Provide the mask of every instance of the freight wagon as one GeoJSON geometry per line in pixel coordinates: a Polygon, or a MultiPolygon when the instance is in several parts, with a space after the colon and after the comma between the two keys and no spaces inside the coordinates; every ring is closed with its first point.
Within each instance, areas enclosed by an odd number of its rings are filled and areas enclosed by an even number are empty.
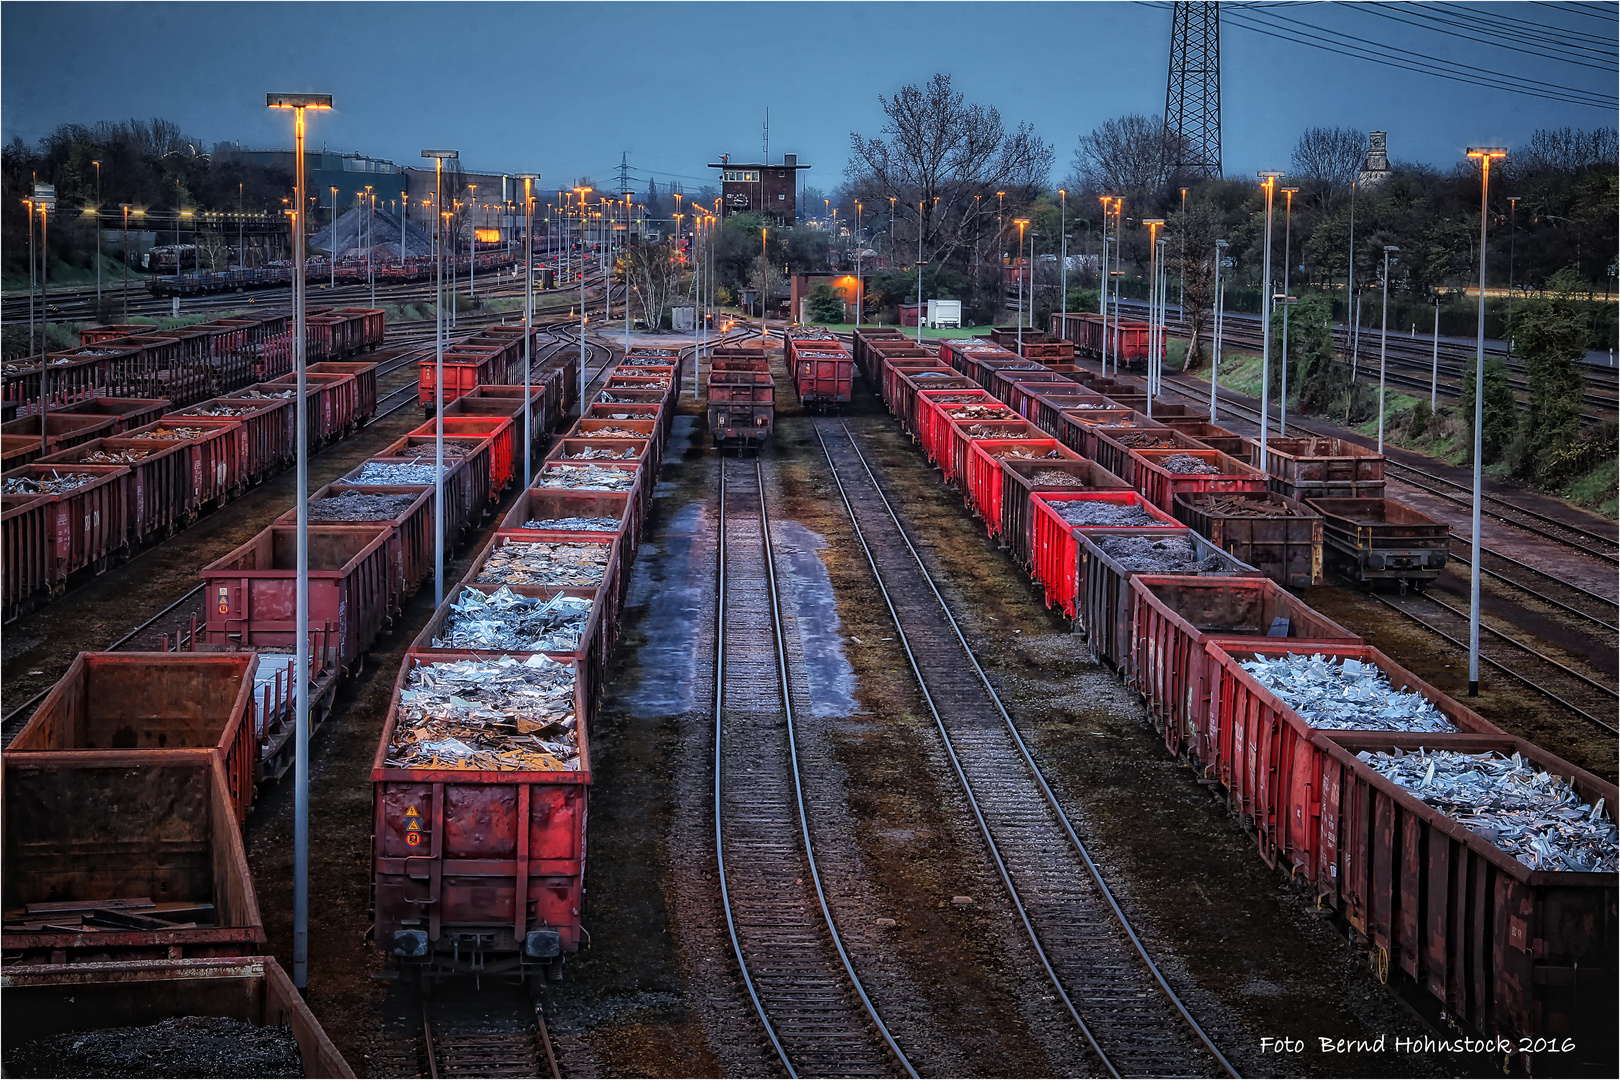
{"type": "MultiPolygon", "coordinates": [[[[705,393],[710,434],[715,446],[760,447],[770,438],[774,424],[774,382],[769,360],[759,350],[747,350],[744,355],[721,355],[720,349],[712,356],[705,393]]],[[[726,350],[731,353],[744,353],[744,350],[726,350]]]]}
{"type": "Polygon", "coordinates": [[[1381,498],[1309,499],[1305,504],[1322,516],[1325,560],[1351,580],[1370,588],[1378,582],[1395,581],[1403,594],[1409,586],[1421,590],[1439,575],[1449,558],[1449,526],[1395,500],[1381,498]]]}

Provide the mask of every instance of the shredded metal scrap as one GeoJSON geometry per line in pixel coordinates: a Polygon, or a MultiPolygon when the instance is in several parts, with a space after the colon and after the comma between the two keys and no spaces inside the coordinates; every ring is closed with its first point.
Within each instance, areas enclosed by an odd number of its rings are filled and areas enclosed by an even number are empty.
{"type": "MultiPolygon", "coordinates": [[[[984,424],[974,424],[962,428],[963,436],[972,439],[998,439],[1017,438],[1017,434],[1011,432],[1007,429],[984,424]]],[[[1014,420],[1021,419],[1014,413],[1004,419],[1014,420]]]]}
{"type": "Polygon", "coordinates": [[[1060,450],[1055,448],[1047,452],[1038,454],[1026,448],[1020,447],[1014,447],[1003,451],[999,451],[991,455],[997,458],[1011,458],[1029,460],[1061,459],[1063,455],[1060,450]]]}
{"type": "Polygon", "coordinates": [[[1308,657],[1291,653],[1271,660],[1260,656],[1239,663],[1264,687],[1292,707],[1311,727],[1336,729],[1437,732],[1455,732],[1459,730],[1434,704],[1415,692],[1396,690],[1378,666],[1349,657],[1341,659],[1318,654],[1308,657]]]}
{"type": "Polygon", "coordinates": [[[639,456],[637,451],[632,448],[626,448],[622,451],[603,448],[590,447],[573,453],[567,453],[563,455],[563,460],[633,460],[639,456]]]}
{"type": "Polygon", "coordinates": [[[1510,758],[1496,752],[1474,754],[1421,748],[1415,752],[1359,752],[1358,758],[1423,802],[1479,834],[1533,870],[1614,873],[1620,870],[1616,825],[1599,798],[1596,806],[1584,803],[1570,783],[1523,760],[1516,751],[1510,758]]]}
{"type": "Polygon", "coordinates": [[[947,414],[951,419],[962,420],[983,420],[1007,418],[1014,418],[1018,415],[1007,407],[997,404],[990,405],[973,405],[947,410],[947,414]]]}
{"type": "Polygon", "coordinates": [[[521,662],[509,656],[490,661],[464,660],[420,665],[412,669],[400,694],[398,721],[386,755],[387,767],[500,771],[577,771],[580,766],[574,702],[575,680],[573,669],[538,653],[521,662]]]}
{"type": "Polygon", "coordinates": [[[1220,571],[1229,565],[1215,553],[1200,557],[1194,543],[1185,536],[1161,537],[1135,536],[1104,536],[1096,537],[1094,542],[1109,558],[1119,563],[1128,571],[1151,573],[1206,573],[1220,571]]]}
{"type": "Polygon", "coordinates": [[[1182,445],[1172,435],[1151,430],[1141,430],[1113,436],[1114,440],[1121,445],[1131,449],[1170,448],[1182,445]]]}
{"type": "Polygon", "coordinates": [[[229,417],[243,416],[258,410],[252,407],[238,407],[223,405],[213,405],[211,406],[197,406],[187,410],[179,415],[186,416],[229,417]]]}
{"type": "Polygon", "coordinates": [[[496,548],[490,555],[476,580],[481,583],[575,587],[595,587],[605,579],[610,553],[608,544],[564,542],[512,542],[496,548]]]}
{"type": "Polygon", "coordinates": [[[93,483],[99,478],[97,474],[58,473],[53,470],[52,475],[48,477],[17,476],[5,478],[3,492],[8,495],[15,494],[36,495],[59,494],[93,483]]]}
{"type": "Polygon", "coordinates": [[[589,466],[551,465],[541,472],[536,482],[536,487],[618,491],[628,491],[634,486],[636,474],[629,470],[589,466]]]}
{"type": "Polygon", "coordinates": [[[87,452],[77,460],[82,463],[107,464],[126,464],[141,460],[151,455],[154,451],[134,449],[112,451],[101,449],[97,449],[87,452]]]}
{"type": "Polygon", "coordinates": [[[1223,471],[1218,466],[1186,453],[1170,454],[1153,462],[1168,472],[1184,475],[1210,475],[1219,474],[1223,471]]]}
{"type": "Polygon", "coordinates": [[[288,389],[284,391],[272,392],[266,392],[253,389],[233,391],[233,397],[240,399],[288,399],[296,396],[296,389],[288,389]]]}
{"type": "MultiPolygon", "coordinates": [[[[410,444],[389,452],[388,456],[398,458],[416,460],[435,459],[437,454],[436,444],[432,442],[410,444]]],[[[476,451],[476,446],[446,440],[443,444],[444,459],[448,460],[466,458],[476,451]]]]}
{"type": "MultiPolygon", "coordinates": [[[[619,427],[609,426],[582,433],[581,437],[588,438],[619,439],[647,439],[647,433],[619,427]]],[[[629,419],[629,417],[617,417],[621,419],[629,419]]]]}
{"type": "Polygon", "coordinates": [[[393,520],[410,508],[418,497],[410,494],[371,494],[352,491],[347,491],[335,497],[310,500],[308,504],[308,516],[310,521],[345,521],[356,522],[393,520]]]}
{"type": "Polygon", "coordinates": [[[182,426],[177,425],[170,427],[159,427],[146,431],[131,432],[121,437],[135,440],[170,441],[182,441],[202,438],[214,429],[182,426]]]}
{"type": "MultiPolygon", "coordinates": [[[[371,461],[363,464],[351,483],[361,485],[396,486],[405,485],[426,485],[434,483],[435,469],[434,464],[396,463],[371,461]]],[[[447,474],[450,468],[447,463],[446,470],[447,474]]]]}
{"type": "Polygon", "coordinates": [[[617,532],[620,524],[618,519],[611,517],[569,517],[565,518],[532,519],[525,522],[523,527],[528,529],[562,531],[617,532]]]}
{"type": "Polygon", "coordinates": [[[1139,504],[1123,504],[1092,500],[1063,500],[1050,503],[1054,510],[1069,524],[1075,526],[1093,526],[1126,527],[1160,525],[1167,524],[1154,516],[1139,504]]]}
{"type": "Polygon", "coordinates": [[[1056,469],[1042,469],[1032,474],[1030,480],[1033,485],[1049,487],[1082,488],[1088,486],[1084,479],[1056,469]]]}
{"type": "Polygon", "coordinates": [[[468,587],[453,605],[443,627],[442,636],[433,638],[434,648],[513,652],[575,652],[579,647],[594,603],[590,599],[558,595],[548,599],[519,597],[503,584],[491,595],[468,587]]]}
{"type": "Polygon", "coordinates": [[[1226,496],[1198,500],[1194,505],[1201,512],[1214,517],[1298,517],[1303,516],[1297,509],[1284,503],[1260,499],[1248,499],[1226,496]]]}

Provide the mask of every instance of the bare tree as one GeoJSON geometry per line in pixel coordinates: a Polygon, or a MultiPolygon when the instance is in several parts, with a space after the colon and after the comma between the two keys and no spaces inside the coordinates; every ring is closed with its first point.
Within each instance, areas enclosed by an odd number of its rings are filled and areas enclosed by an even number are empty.
{"type": "Polygon", "coordinates": [[[1079,189],[1117,195],[1139,196],[1158,192],[1166,185],[1171,164],[1176,158],[1178,136],[1165,127],[1163,117],[1130,114],[1108,120],[1080,138],[1073,159],[1073,175],[1079,189]]]}
{"type": "Polygon", "coordinates": [[[1320,207],[1325,209],[1347,194],[1365,163],[1367,154],[1367,137],[1355,129],[1336,127],[1313,127],[1303,132],[1292,153],[1290,179],[1307,188],[1320,207]]]}
{"type": "Polygon", "coordinates": [[[1190,371],[1202,366],[1204,355],[1203,341],[1207,328],[1213,324],[1215,242],[1226,233],[1220,209],[1213,198],[1200,197],[1201,193],[1187,204],[1185,211],[1177,210],[1169,218],[1166,225],[1167,253],[1173,261],[1170,269],[1180,275],[1183,283],[1182,308],[1191,328],[1184,369],[1190,371]]]}
{"type": "Polygon", "coordinates": [[[1540,170],[1573,173],[1587,167],[1605,164],[1614,165],[1617,155],[1617,133],[1615,128],[1601,128],[1586,130],[1566,127],[1561,129],[1538,129],[1532,135],[1528,145],[1510,156],[1516,167],[1527,171],[1540,170]]]}
{"type": "Polygon", "coordinates": [[[632,291],[643,312],[643,318],[648,329],[657,329],[676,298],[686,292],[686,270],[679,262],[672,247],[666,243],[643,240],[631,244],[626,257],[626,270],[632,291]]]}
{"type": "Polygon", "coordinates": [[[967,101],[953,88],[950,74],[936,73],[926,85],[908,84],[892,97],[879,99],[887,120],[882,129],[883,138],[851,133],[852,156],[846,166],[847,192],[876,211],[892,198],[898,205],[897,221],[915,247],[920,231],[925,261],[947,260],[980,234],[981,218],[996,211],[995,192],[1006,192],[1006,210],[1027,204],[1047,183],[1054,159],[1052,148],[1026,123],[1009,133],[997,108],[967,101]]]}

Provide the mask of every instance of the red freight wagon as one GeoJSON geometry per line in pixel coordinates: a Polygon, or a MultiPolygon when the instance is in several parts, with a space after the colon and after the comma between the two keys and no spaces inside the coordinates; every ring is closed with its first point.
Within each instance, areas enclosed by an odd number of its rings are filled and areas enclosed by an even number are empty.
{"type": "Polygon", "coordinates": [[[1007,440],[995,439],[976,440],[969,445],[969,458],[964,492],[968,508],[980,516],[991,536],[998,535],[1001,525],[1000,502],[1002,490],[1002,461],[1022,458],[1055,461],[1073,455],[1052,439],[1033,436],[1007,440]]]}
{"type": "MultiPolygon", "coordinates": [[[[1078,591],[1074,600],[1075,626],[1086,633],[1093,657],[1120,670],[1127,685],[1134,683],[1134,628],[1138,606],[1131,581],[1143,572],[1131,569],[1108,553],[1102,537],[1082,530],[1078,538],[1080,565],[1076,577],[1078,591]]],[[[1192,545],[1200,567],[1183,571],[1165,571],[1157,575],[1177,579],[1210,577],[1264,580],[1256,577],[1258,571],[1224,553],[1187,528],[1108,531],[1108,537],[1145,537],[1149,539],[1181,539],[1192,545]]]]}
{"type": "Polygon", "coordinates": [[[997,379],[996,393],[1011,407],[1027,420],[1039,422],[1038,399],[1040,395],[1054,393],[1066,395],[1074,393],[1089,394],[1071,380],[1059,378],[1020,378],[1012,373],[997,379]]]}
{"type": "Polygon", "coordinates": [[[1189,415],[1182,417],[1157,417],[1165,426],[1181,432],[1211,448],[1218,450],[1251,465],[1249,455],[1248,440],[1206,420],[1189,415]]]}
{"type": "Polygon", "coordinates": [[[69,964],[7,964],[4,1038],[12,1046],[34,1039],[111,1027],[143,1027],[179,1017],[230,1017],[260,1028],[287,1028],[297,1042],[304,1076],[353,1078],[352,1072],[275,959],[267,956],[69,964]]]}
{"type": "MultiPolygon", "coordinates": [[[[461,533],[479,521],[488,502],[489,471],[486,456],[489,452],[489,440],[447,439],[444,476],[446,540],[452,546],[461,533]],[[462,451],[462,456],[455,456],[455,449],[462,451]]],[[[398,477],[370,475],[376,472],[371,466],[420,466],[416,471],[429,491],[434,489],[432,439],[426,445],[426,457],[418,457],[414,452],[423,447],[410,444],[407,436],[340,478],[340,482],[367,488],[400,485],[398,477]]]]}
{"type": "Polygon", "coordinates": [[[948,418],[949,452],[941,455],[940,460],[946,482],[966,490],[969,464],[972,444],[978,440],[1037,439],[1043,437],[1044,433],[1008,410],[1009,419],[953,418],[952,414],[961,411],[947,406],[940,409],[941,413],[948,418]]]}
{"type": "MultiPolygon", "coordinates": [[[[498,501],[512,481],[514,470],[514,450],[520,447],[512,416],[445,416],[443,422],[443,432],[447,438],[455,436],[490,439],[490,484],[489,497],[491,501],[498,501]]],[[[432,440],[436,437],[438,419],[431,418],[408,434],[414,437],[432,440]]]]}
{"type": "Polygon", "coordinates": [[[1265,469],[1271,476],[1271,490],[1286,497],[1298,499],[1327,498],[1378,498],[1384,495],[1384,456],[1375,450],[1342,439],[1321,437],[1279,438],[1268,439],[1265,469]]]}
{"type": "Polygon", "coordinates": [[[1014,413],[985,390],[977,387],[970,389],[918,390],[916,409],[918,424],[917,436],[926,458],[932,463],[949,452],[949,418],[943,415],[942,409],[960,411],[960,407],[975,405],[987,411],[987,415],[1008,418],[1017,418],[1014,413]]]}
{"type": "Polygon", "coordinates": [[[520,494],[497,531],[498,536],[517,538],[576,539],[580,532],[594,532],[620,538],[620,557],[628,563],[639,546],[641,504],[625,492],[577,491],[564,489],[531,488],[520,494]],[[559,522],[567,519],[610,519],[616,523],[611,529],[576,530],[531,528],[530,523],[559,522]]]}
{"type": "MultiPolygon", "coordinates": [[[[561,414],[548,410],[546,385],[542,380],[531,383],[528,399],[529,403],[526,421],[524,407],[524,390],[522,386],[489,385],[477,387],[445,406],[445,416],[512,416],[519,433],[514,438],[521,440],[521,433],[527,421],[535,444],[542,443],[548,436],[550,422],[561,414]]],[[[553,380],[556,373],[547,373],[553,380]]]]}
{"type": "Polygon", "coordinates": [[[186,506],[187,513],[194,517],[210,506],[221,505],[247,485],[251,450],[245,426],[233,419],[187,417],[183,421],[167,419],[126,433],[119,441],[136,443],[154,449],[168,443],[180,443],[185,449],[191,476],[191,491],[186,506]],[[202,434],[181,435],[181,429],[202,434]]]}
{"type": "Polygon", "coordinates": [[[1145,416],[1130,409],[1114,408],[1089,408],[1082,407],[1059,412],[1056,436],[1062,443],[1082,456],[1094,461],[1097,448],[1097,429],[1114,427],[1121,428],[1163,428],[1162,424],[1149,420],[1145,416]]]}
{"type": "Polygon", "coordinates": [[[1032,402],[1033,415],[1028,417],[1045,431],[1057,438],[1062,436],[1062,412],[1073,410],[1101,409],[1110,405],[1106,398],[1077,384],[1070,384],[1069,388],[1057,392],[1045,391],[1036,394],[1032,402]]]}
{"type": "MultiPolygon", "coordinates": [[[[319,418],[321,439],[326,442],[337,441],[354,430],[358,423],[360,404],[360,390],[355,375],[344,373],[321,373],[306,369],[306,392],[317,387],[319,391],[312,405],[319,410],[311,414],[319,418]]],[[[293,373],[270,381],[266,386],[284,389],[296,386],[297,375],[293,373]]]]}
{"type": "MultiPolygon", "coordinates": [[[[394,610],[400,586],[391,575],[387,547],[393,528],[374,524],[310,526],[309,530],[309,627],[324,654],[314,657],[312,666],[347,668],[357,662],[370,647],[394,610]]],[[[297,529],[274,523],[253,539],[201,570],[208,642],[291,650],[296,644],[296,594],[295,553],[297,529]]]]}
{"type": "Polygon", "coordinates": [[[1136,491],[1099,490],[1074,492],[1058,491],[1031,494],[1033,517],[1032,542],[1035,577],[1043,586],[1047,608],[1058,607],[1071,618],[1076,617],[1075,599],[1079,591],[1078,573],[1080,565],[1078,537],[1081,530],[1128,531],[1144,528],[1142,523],[1113,526],[1072,526],[1054,507],[1069,502],[1104,503],[1123,508],[1138,508],[1152,521],[1148,524],[1161,524],[1170,528],[1181,528],[1180,523],[1150,504],[1136,491]]]}
{"type": "MultiPolygon", "coordinates": [[[[1237,811],[1256,826],[1262,856],[1274,864],[1280,852],[1309,879],[1317,862],[1315,848],[1321,830],[1311,818],[1317,812],[1323,731],[1310,726],[1295,709],[1264,687],[1241,665],[1241,661],[1286,655],[1292,648],[1249,637],[1233,643],[1216,638],[1207,644],[1220,683],[1211,689],[1210,730],[1203,740],[1237,811]]],[[[1461,731],[1501,736],[1506,734],[1472,710],[1446,696],[1369,645],[1318,646],[1310,651],[1340,661],[1348,658],[1378,667],[1395,689],[1413,691],[1429,701],[1461,731]]],[[[1453,736],[1425,731],[1422,735],[1426,745],[1440,746],[1453,736]]],[[[1326,887],[1318,880],[1319,894],[1326,887]]]]}
{"type": "Polygon", "coordinates": [[[1033,566],[1032,529],[1033,517],[1032,494],[1049,491],[1106,490],[1131,491],[1128,484],[1059,444],[1063,456],[1057,460],[1006,458],[1001,460],[1002,489],[999,501],[1001,512],[1000,538],[1018,566],[1027,570],[1033,566]]]}
{"type": "Polygon", "coordinates": [[[256,765],[252,694],[254,654],[152,653],[80,653],[7,748],[7,753],[34,751],[212,749],[221,759],[238,820],[244,819],[253,797],[256,765]]]}
{"type": "MultiPolygon", "coordinates": [[[[490,346],[480,349],[463,346],[445,350],[443,361],[443,399],[446,404],[479,385],[508,384],[507,350],[501,346],[490,346]]],[[[418,402],[430,416],[436,407],[438,358],[430,357],[420,362],[418,372],[418,402]]]]}
{"type": "Polygon", "coordinates": [[[355,381],[354,423],[356,427],[363,426],[374,417],[378,401],[377,386],[378,362],[338,361],[326,361],[305,366],[308,375],[351,375],[355,381]]]}
{"type": "MultiPolygon", "coordinates": [[[[346,518],[341,524],[377,523],[393,529],[387,544],[390,571],[399,583],[398,597],[411,595],[433,571],[435,559],[433,509],[434,490],[432,485],[382,485],[360,486],[337,481],[322,488],[310,496],[310,526],[323,526],[337,522],[323,521],[318,516],[317,504],[325,500],[336,499],[350,492],[365,495],[390,496],[409,496],[413,501],[391,516],[346,518]]],[[[297,509],[286,511],[277,521],[277,525],[296,525],[297,509]]]]}
{"type": "Polygon", "coordinates": [[[11,965],[48,965],[57,970],[91,970],[105,962],[170,960],[258,954],[266,940],[227,779],[218,755],[209,749],[154,751],[47,751],[3,756],[5,834],[3,887],[6,924],[0,943],[11,965]],[[99,912],[108,913],[97,921],[126,923],[127,930],[82,923],[99,912]]]}
{"type": "Polygon", "coordinates": [[[474,561],[462,581],[466,584],[510,585],[514,588],[547,588],[575,595],[586,595],[594,589],[605,600],[604,617],[614,626],[628,588],[629,547],[620,534],[584,531],[569,533],[507,528],[503,527],[474,561]],[[486,572],[486,566],[496,551],[507,545],[523,543],[563,543],[571,545],[600,545],[605,552],[605,563],[600,574],[581,572],[577,583],[566,585],[534,586],[520,580],[507,580],[509,576],[493,570],[486,572]]]}
{"type": "Polygon", "coordinates": [[[111,435],[117,426],[117,416],[82,416],[66,413],[52,412],[45,415],[43,425],[45,432],[41,441],[42,418],[37,414],[0,425],[0,434],[12,439],[19,437],[28,440],[32,448],[30,452],[14,455],[8,452],[6,463],[7,468],[28,464],[42,457],[55,454],[94,439],[111,435]]]}
{"type": "Polygon", "coordinates": [[[900,370],[887,364],[884,369],[886,403],[891,411],[900,421],[904,430],[915,439],[920,438],[920,391],[927,390],[967,392],[980,390],[972,381],[948,369],[932,368],[924,370],[900,370]]]}
{"type": "Polygon", "coordinates": [[[1207,450],[1207,447],[1188,436],[1167,427],[1147,429],[1110,428],[1096,427],[1089,433],[1095,460],[1106,469],[1135,486],[1138,461],[1132,456],[1136,450],[1207,450]]]}
{"type": "Polygon", "coordinates": [[[391,767],[388,749],[400,719],[400,695],[415,667],[474,655],[438,652],[426,656],[413,651],[405,656],[372,769],[374,819],[372,893],[375,941],[403,968],[414,969],[425,987],[435,978],[459,971],[487,976],[511,973],[526,979],[560,978],[564,957],[580,947],[588,790],[592,777],[587,731],[591,703],[583,680],[576,680],[574,706],[579,768],[571,771],[487,771],[391,767]]]}
{"type": "MultiPolygon", "coordinates": [[[[1505,1039],[1511,1048],[1500,1055],[1524,1075],[1612,1075],[1616,1070],[1614,1028],[1616,989],[1609,973],[1617,951],[1616,882],[1614,874],[1531,868],[1484,836],[1379,773],[1356,754],[1440,748],[1432,737],[1382,733],[1317,732],[1321,768],[1313,798],[1321,799],[1321,839],[1316,875],[1318,891],[1339,900],[1350,924],[1364,937],[1380,971],[1407,978],[1439,1008],[1485,1036],[1505,1039]]],[[[1564,779],[1587,806],[1614,807],[1617,787],[1519,738],[1470,736],[1445,736],[1443,749],[1521,759],[1530,767],[1564,779]]]]}
{"type": "MultiPolygon", "coordinates": [[[[525,598],[549,600],[561,593],[590,602],[590,609],[576,648],[566,651],[547,650],[542,654],[553,660],[572,664],[576,672],[584,672],[587,701],[599,701],[605,688],[606,661],[616,615],[616,607],[611,588],[592,590],[574,589],[564,590],[532,586],[506,586],[512,593],[525,598]]],[[[446,600],[435,612],[413,642],[410,651],[427,662],[446,651],[462,655],[472,652],[487,658],[506,656],[524,659],[534,655],[533,651],[503,649],[487,650],[465,650],[446,644],[442,648],[433,644],[436,639],[442,639],[453,604],[462,603],[467,592],[482,593],[487,596],[501,589],[501,585],[462,582],[448,591],[446,600]]]]}
{"type": "Polygon", "coordinates": [[[192,464],[188,444],[181,442],[155,442],[108,438],[96,440],[41,460],[40,464],[71,473],[84,465],[121,465],[130,471],[131,477],[124,485],[126,501],[127,540],[132,546],[153,538],[166,538],[188,521],[193,500],[192,464]],[[98,461],[94,459],[120,458],[129,454],[145,455],[130,461],[98,461]]]}
{"type": "Polygon", "coordinates": [[[1273,493],[1237,495],[1177,494],[1173,514],[1216,546],[1251,564],[1287,588],[1305,588],[1322,583],[1324,518],[1298,502],[1273,493]]]}
{"type": "MultiPolygon", "coordinates": [[[[107,385],[109,363],[120,356],[137,356],[139,350],[105,347],[62,353],[49,353],[44,358],[46,365],[44,407],[48,410],[65,409],[80,401],[90,399],[107,385]]],[[[10,364],[4,375],[4,402],[19,416],[39,413],[41,406],[41,357],[35,356],[10,364]]]]}
{"type": "Polygon", "coordinates": [[[819,343],[813,347],[801,347],[794,350],[792,360],[795,384],[801,403],[810,406],[840,405],[849,403],[852,399],[854,369],[853,358],[839,345],[833,349],[819,343]]]}
{"type": "Polygon", "coordinates": [[[344,318],[350,328],[350,338],[354,351],[371,351],[383,344],[386,336],[386,317],[384,309],[366,308],[336,308],[327,312],[328,316],[344,318]]]}
{"type": "Polygon", "coordinates": [[[1135,460],[1134,477],[1125,477],[1157,507],[1167,513],[1173,512],[1175,498],[1178,494],[1211,492],[1228,493],[1250,492],[1261,493],[1267,490],[1267,478],[1265,474],[1218,451],[1201,449],[1156,449],[1131,452],[1135,460]],[[1173,472],[1165,467],[1164,461],[1175,455],[1184,455],[1221,470],[1214,474],[1173,472]]]}
{"type": "Polygon", "coordinates": [[[1359,637],[1314,610],[1267,578],[1215,581],[1186,576],[1140,575],[1133,584],[1138,599],[1132,624],[1125,629],[1135,638],[1128,681],[1142,694],[1150,713],[1163,724],[1167,749],[1177,755],[1186,746],[1193,758],[1208,767],[1216,764],[1210,740],[1211,709],[1219,704],[1220,671],[1209,646],[1214,642],[1248,660],[1250,641],[1262,648],[1285,648],[1304,653],[1362,642],[1359,637]]]}
{"type": "Polygon", "coordinates": [[[560,461],[574,463],[615,460],[634,462],[644,470],[654,472],[652,453],[654,444],[647,438],[590,438],[565,436],[555,441],[545,458],[545,462],[560,461]]]}
{"type": "Polygon", "coordinates": [[[628,493],[642,504],[644,515],[650,507],[655,480],[634,462],[604,460],[576,465],[548,459],[538,471],[531,487],[558,490],[591,491],[620,491],[628,493]],[[576,486],[578,473],[570,474],[566,470],[588,464],[609,470],[622,471],[632,478],[628,486],[614,487],[596,487],[576,486]]]}
{"type": "MultiPolygon", "coordinates": [[[[128,490],[133,481],[129,469],[121,465],[79,465],[72,471],[95,479],[60,493],[40,496],[5,495],[5,508],[21,512],[6,515],[8,527],[4,540],[7,573],[6,598],[8,610],[20,610],[17,606],[38,592],[59,593],[70,575],[88,567],[98,574],[111,566],[113,557],[125,548],[130,534],[127,512],[132,500],[128,490]]],[[[52,477],[62,471],[54,466],[33,464],[10,471],[5,478],[52,477]]]]}
{"type": "Polygon", "coordinates": [[[159,419],[171,409],[171,403],[166,399],[154,399],[98,397],[77,402],[63,411],[65,415],[104,415],[114,417],[115,426],[106,434],[116,436],[134,428],[144,426],[159,419]]]}
{"type": "Polygon", "coordinates": [[[167,418],[170,423],[189,423],[191,419],[234,420],[244,425],[247,446],[248,480],[258,482],[280,471],[296,459],[296,403],[290,398],[256,398],[246,399],[216,398],[170,413],[167,418]]]}
{"type": "Polygon", "coordinates": [[[639,438],[646,440],[649,450],[647,466],[649,471],[655,476],[661,464],[661,450],[666,433],[661,430],[656,419],[603,419],[596,415],[589,413],[574,424],[571,434],[583,438],[602,441],[624,440],[632,442],[639,438]],[[632,431],[634,435],[624,434],[632,431]]]}

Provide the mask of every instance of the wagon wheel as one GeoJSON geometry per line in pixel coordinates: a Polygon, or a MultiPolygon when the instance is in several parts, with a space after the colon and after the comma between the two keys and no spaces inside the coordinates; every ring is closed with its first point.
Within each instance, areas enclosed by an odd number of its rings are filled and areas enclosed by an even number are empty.
{"type": "Polygon", "coordinates": [[[1172,716],[1164,721],[1164,734],[1166,750],[1174,757],[1179,757],[1183,744],[1182,733],[1179,725],[1172,716]]]}

